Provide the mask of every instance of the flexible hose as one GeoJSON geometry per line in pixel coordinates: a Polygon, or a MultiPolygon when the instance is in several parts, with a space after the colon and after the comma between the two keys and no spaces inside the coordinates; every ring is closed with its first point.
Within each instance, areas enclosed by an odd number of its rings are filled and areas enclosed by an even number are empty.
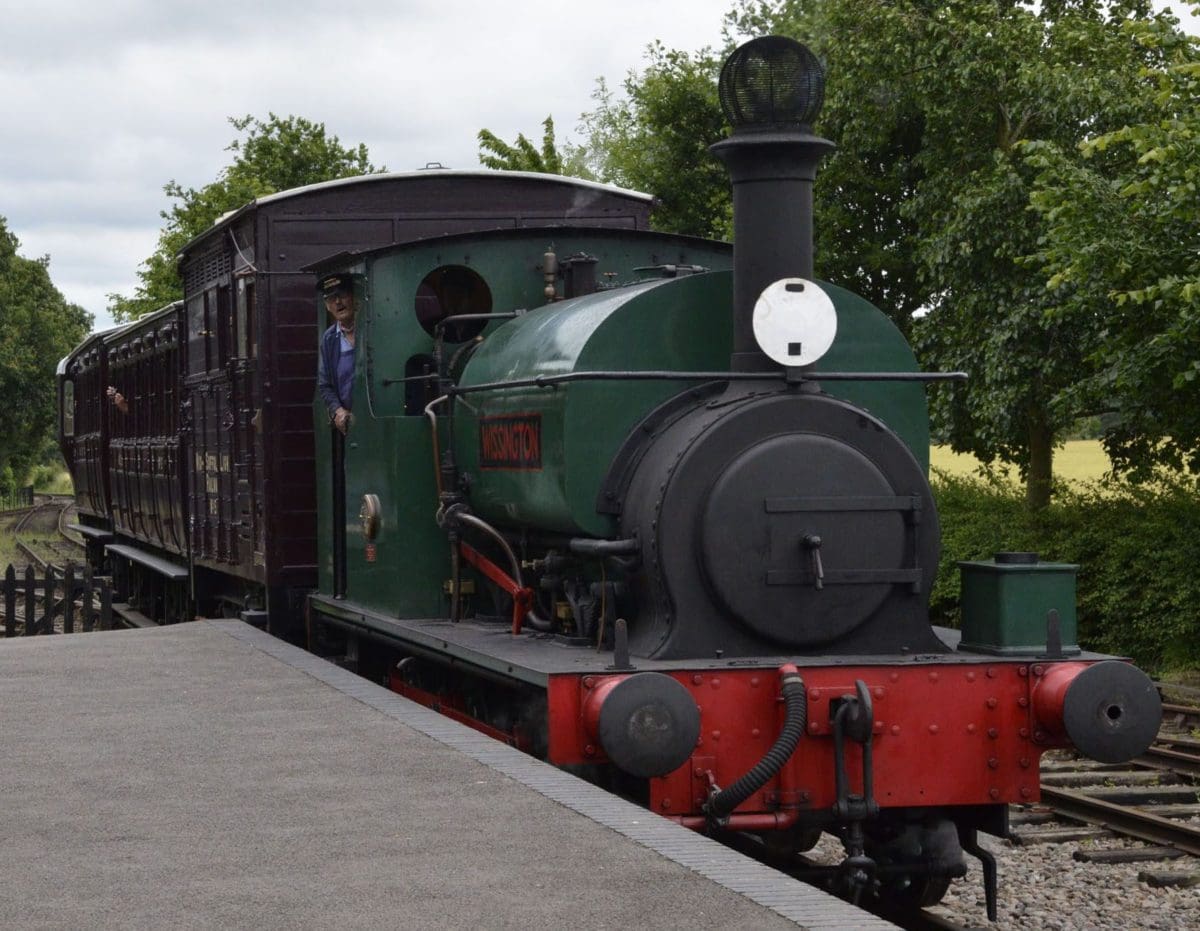
{"type": "Polygon", "coordinates": [[[785,673],[782,678],[781,690],[786,709],[785,722],[775,743],[754,767],[730,786],[712,795],[705,806],[705,810],[709,817],[718,821],[725,819],[739,805],[756,792],[781,770],[795,750],[806,728],[807,710],[807,698],[806,689],[798,671],[793,669],[785,673]]]}

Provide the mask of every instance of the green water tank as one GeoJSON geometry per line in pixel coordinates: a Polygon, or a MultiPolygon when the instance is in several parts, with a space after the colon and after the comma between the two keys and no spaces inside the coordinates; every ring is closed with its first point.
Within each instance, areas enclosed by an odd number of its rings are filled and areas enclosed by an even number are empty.
{"type": "Polygon", "coordinates": [[[1052,611],[1057,613],[1061,656],[1078,654],[1076,603],[1075,597],[1077,565],[1040,561],[1035,553],[1007,552],[997,554],[993,560],[959,562],[961,581],[962,637],[960,651],[1002,655],[1017,654],[1044,655],[1048,649],[1048,620],[1052,611]]]}

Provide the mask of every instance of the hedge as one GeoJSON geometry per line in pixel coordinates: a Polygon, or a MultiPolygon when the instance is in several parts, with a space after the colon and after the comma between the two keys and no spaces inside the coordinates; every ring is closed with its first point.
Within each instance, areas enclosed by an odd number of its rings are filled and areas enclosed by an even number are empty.
{"type": "Polygon", "coordinates": [[[1080,642],[1086,648],[1130,657],[1153,672],[1200,668],[1200,495],[1194,485],[1180,479],[1144,487],[1098,483],[1086,486],[1057,486],[1052,507],[1034,516],[1025,509],[1023,490],[1001,480],[954,477],[935,471],[933,486],[942,524],[942,556],[930,609],[935,623],[959,626],[959,584],[958,560],[987,559],[1002,550],[1034,551],[1044,560],[1079,564],[1077,591],[1080,642]]]}

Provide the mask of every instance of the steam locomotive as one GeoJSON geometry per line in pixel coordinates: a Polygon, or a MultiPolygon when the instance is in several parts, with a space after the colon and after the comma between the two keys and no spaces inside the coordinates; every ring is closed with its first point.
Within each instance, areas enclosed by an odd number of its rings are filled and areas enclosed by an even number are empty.
{"type": "MultiPolygon", "coordinates": [[[[301,615],[308,645],[453,718],[641,800],[654,812],[700,830],[737,836],[785,859],[810,848],[824,831],[841,837],[847,856],[825,872],[828,882],[925,905],[939,900],[970,854],[982,860],[989,912],[995,914],[997,872],[977,833],[1006,834],[1007,805],[1039,798],[1039,755],[1069,745],[1105,762],[1132,758],[1153,740],[1162,711],[1152,682],[1124,661],[1081,651],[1075,640],[1074,568],[1018,552],[963,566],[963,630],[934,629],[927,608],[940,551],[938,516],[929,486],[926,385],[958,373],[923,373],[899,331],[865,299],[813,277],[811,186],[830,143],[812,134],[825,79],[815,56],[793,41],[769,36],[743,45],[724,63],[719,92],[734,133],[712,149],[732,172],[735,245],[647,231],[645,198],[586,183],[515,175],[413,177],[393,183],[407,195],[368,209],[395,214],[365,235],[353,209],[342,226],[313,212],[296,227],[335,255],[314,261],[279,246],[280,231],[308,196],[336,198],[354,185],[295,192],[221,223],[183,256],[235,246],[243,266],[213,292],[201,286],[151,324],[178,342],[176,459],[179,472],[161,478],[159,497],[176,509],[184,602],[200,609],[221,603],[288,636],[301,615]],[[216,383],[198,345],[258,345],[294,305],[306,305],[305,339],[277,337],[269,367],[313,389],[313,277],[348,276],[359,308],[353,422],[343,438],[316,404],[293,457],[271,451],[299,423],[280,382],[237,355],[216,383]],[[266,540],[274,532],[298,547],[311,526],[312,565],[283,576],[266,540]],[[464,209],[455,226],[411,194],[430,183],[464,209]],[[233,501],[246,501],[226,531],[204,497],[210,487],[233,501]],[[262,553],[257,574],[220,566],[220,553],[262,553]],[[228,461],[202,446],[228,434],[228,461]],[[310,481],[316,520],[298,519],[310,481]],[[267,478],[255,493],[254,469],[266,461],[267,478]],[[289,302],[263,298],[282,282],[289,302]],[[455,193],[506,194],[503,203],[455,193]],[[316,586],[297,613],[297,592],[316,586]],[[220,297],[234,281],[238,303],[220,297]]],[[[172,551],[105,512],[101,496],[80,511],[102,559],[137,551],[143,570],[172,551]]],[[[80,416],[64,436],[77,480],[115,445],[80,416]]],[[[61,378],[76,410],[114,370],[86,381],[95,340],[66,360],[61,378]]],[[[107,338],[119,351],[137,327],[107,338]]],[[[110,462],[107,482],[126,474],[110,462]]]]}

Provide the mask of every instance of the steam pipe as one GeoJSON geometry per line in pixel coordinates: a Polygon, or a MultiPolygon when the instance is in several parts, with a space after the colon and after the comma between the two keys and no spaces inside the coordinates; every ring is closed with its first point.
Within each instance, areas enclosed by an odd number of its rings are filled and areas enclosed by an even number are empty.
{"type": "MultiPolygon", "coordinates": [[[[588,381],[719,381],[736,380],[759,381],[781,381],[789,378],[788,374],[777,367],[769,371],[653,371],[584,371],[553,375],[541,375],[528,378],[452,387],[452,395],[459,396],[489,391],[530,387],[553,388],[561,384],[588,381]]],[[[818,372],[811,375],[813,381],[882,381],[915,382],[965,381],[969,378],[965,372],[818,372]]]]}
{"type": "Polygon", "coordinates": [[[424,413],[431,423],[433,457],[435,466],[435,479],[440,506],[443,491],[442,482],[442,465],[440,459],[440,447],[437,418],[432,408],[449,400],[450,395],[446,394],[435,399],[425,406],[424,413]]]}
{"type": "Polygon", "coordinates": [[[569,551],[576,554],[590,556],[630,555],[639,552],[639,542],[635,539],[627,539],[615,540],[584,538],[573,538],[568,543],[569,551]]]}

